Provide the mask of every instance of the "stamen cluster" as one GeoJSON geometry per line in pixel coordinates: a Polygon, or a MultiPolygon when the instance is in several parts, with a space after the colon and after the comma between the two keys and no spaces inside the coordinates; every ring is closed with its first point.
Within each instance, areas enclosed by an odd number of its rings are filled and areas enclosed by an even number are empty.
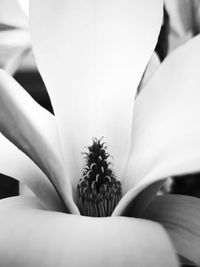
{"type": "Polygon", "coordinates": [[[101,139],[93,138],[93,144],[88,147],[88,151],[84,153],[85,164],[83,168],[83,177],[81,178],[77,187],[77,202],[81,214],[86,216],[101,217],[110,216],[121,197],[121,182],[117,181],[114,173],[111,168],[111,163],[107,160],[111,157],[106,151],[107,147],[105,143],[101,139]]]}

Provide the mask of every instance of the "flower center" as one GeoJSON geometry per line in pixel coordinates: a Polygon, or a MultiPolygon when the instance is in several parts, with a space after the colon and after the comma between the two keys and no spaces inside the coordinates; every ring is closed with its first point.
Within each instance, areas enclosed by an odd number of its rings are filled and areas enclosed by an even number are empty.
{"type": "Polygon", "coordinates": [[[121,183],[117,180],[115,175],[111,167],[111,163],[107,160],[111,157],[106,151],[107,147],[105,143],[101,139],[93,138],[93,144],[88,147],[88,151],[84,153],[85,164],[83,168],[83,176],[80,180],[77,187],[77,204],[79,208],[81,214],[86,216],[101,217],[111,216],[112,213],[115,207],[121,198],[121,183]]]}

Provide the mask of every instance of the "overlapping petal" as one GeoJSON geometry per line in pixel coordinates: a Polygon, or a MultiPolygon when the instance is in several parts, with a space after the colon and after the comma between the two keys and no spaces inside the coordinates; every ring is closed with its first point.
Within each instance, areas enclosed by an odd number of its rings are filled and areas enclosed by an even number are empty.
{"type": "Polygon", "coordinates": [[[176,267],[178,265],[175,253],[168,236],[164,230],[159,224],[145,220],[138,220],[130,218],[93,218],[46,211],[41,209],[38,205],[33,203],[33,200],[28,199],[27,204],[25,200],[20,200],[16,202],[16,197],[11,205],[12,199],[0,201],[0,243],[5,245],[0,245],[0,253],[1,263],[3,267],[12,266],[18,267],[45,266],[49,267],[60,266],[84,266],[103,266],[107,267],[114,266],[139,266],[176,267]],[[6,201],[10,202],[7,205],[6,201]]]}
{"type": "Polygon", "coordinates": [[[124,175],[123,188],[125,193],[131,190],[120,205],[121,210],[128,204],[135,196],[150,184],[173,175],[179,175],[187,173],[196,172],[200,170],[200,138],[199,140],[200,132],[200,86],[199,88],[200,80],[199,72],[200,56],[199,50],[200,42],[200,35],[188,43],[175,51],[165,60],[150,82],[137,98],[134,111],[133,122],[131,151],[126,171],[124,175]]]}
{"type": "Polygon", "coordinates": [[[9,209],[25,209],[23,210],[29,209],[33,209],[46,210],[46,208],[41,201],[36,198],[37,197],[31,196],[27,197],[21,196],[13,196],[15,197],[10,197],[2,199],[1,200],[1,205],[0,203],[1,208],[1,212],[2,211],[9,209]]]}
{"type": "Polygon", "coordinates": [[[200,2],[197,0],[193,0],[189,1],[185,0],[164,0],[165,6],[170,18],[170,29],[168,38],[169,42],[169,49],[170,51],[183,44],[190,40],[193,36],[198,34],[200,31],[199,11],[200,7],[200,2]]]}
{"type": "Polygon", "coordinates": [[[0,128],[1,132],[31,158],[41,169],[47,176],[55,188],[59,196],[66,206],[66,209],[70,210],[70,205],[73,206],[71,188],[70,182],[66,174],[65,168],[59,146],[54,118],[51,114],[39,106],[17,82],[4,72],[2,70],[0,73],[0,128]]]}
{"type": "Polygon", "coordinates": [[[142,89],[146,86],[149,81],[153,76],[157,70],[159,68],[161,63],[159,58],[157,54],[154,52],[151,57],[146,67],[145,71],[138,87],[138,93],[140,93],[142,89]]]}
{"type": "Polygon", "coordinates": [[[18,0],[18,2],[24,13],[28,16],[29,14],[29,0],[18,0]]]}
{"type": "Polygon", "coordinates": [[[31,45],[30,42],[30,35],[28,31],[28,21],[27,17],[22,10],[17,0],[1,0],[0,3],[0,68],[2,68],[12,75],[14,74],[24,58],[30,50],[31,45]]]}
{"type": "Polygon", "coordinates": [[[58,2],[54,0],[46,1],[32,0],[31,5],[31,28],[33,45],[38,65],[49,92],[55,112],[61,136],[64,155],[70,166],[68,171],[74,185],[81,176],[82,159],[81,154],[84,147],[90,145],[93,137],[101,138],[103,135],[109,146],[109,152],[113,156],[115,172],[121,180],[130,145],[132,114],[135,94],[138,85],[147,63],[154,49],[162,21],[162,1],[153,0],[147,1],[120,0],[94,1],[77,1],[63,0],[58,2]]]}
{"type": "MultiPolygon", "coordinates": [[[[20,66],[21,62],[26,55],[27,55],[30,50],[30,36],[27,30],[25,29],[20,29],[15,28],[11,29],[0,31],[0,68],[4,69],[7,72],[12,75],[16,72],[17,68],[20,66]]],[[[3,25],[3,26],[8,27],[11,25],[3,25]]]]}
{"type": "Polygon", "coordinates": [[[0,135],[0,173],[14,178],[18,180],[23,184],[30,188],[34,193],[41,201],[46,208],[51,210],[64,211],[64,208],[53,186],[43,172],[39,168],[38,166],[34,164],[32,160],[30,159],[20,150],[1,134],[0,135]]]}
{"type": "Polygon", "coordinates": [[[176,248],[178,254],[184,257],[199,266],[200,264],[200,256],[199,252],[200,242],[200,227],[199,223],[200,217],[200,199],[188,196],[178,195],[165,195],[163,196],[159,196],[154,199],[143,214],[144,218],[159,222],[165,227],[169,234],[176,248]]]}
{"type": "Polygon", "coordinates": [[[18,2],[18,0],[1,0],[0,3],[0,23],[2,23],[18,28],[23,29],[27,29],[28,27],[28,22],[27,17],[21,8],[18,2]]]}

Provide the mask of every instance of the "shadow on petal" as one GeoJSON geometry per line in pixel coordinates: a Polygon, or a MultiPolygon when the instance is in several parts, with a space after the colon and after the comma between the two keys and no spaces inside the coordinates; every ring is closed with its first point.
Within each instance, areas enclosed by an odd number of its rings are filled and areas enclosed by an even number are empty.
{"type": "Polygon", "coordinates": [[[24,89],[10,76],[5,72],[1,70],[0,73],[0,131],[13,143],[33,160],[46,175],[54,187],[64,206],[67,212],[79,213],[72,199],[71,184],[66,171],[66,167],[64,164],[62,156],[54,118],[51,114],[34,101],[24,89]]]}
{"type": "Polygon", "coordinates": [[[200,223],[199,225],[200,217],[200,199],[193,197],[189,196],[177,195],[165,195],[161,196],[157,196],[150,204],[144,212],[142,216],[143,218],[158,222],[162,224],[169,234],[173,242],[178,254],[184,257],[199,266],[200,264],[200,255],[199,251],[200,245],[200,223]]]}
{"type": "Polygon", "coordinates": [[[167,234],[161,225],[147,220],[120,217],[96,218],[72,215],[57,212],[53,212],[37,209],[37,204],[30,203],[30,198],[27,203],[23,200],[21,204],[14,199],[4,199],[0,204],[0,254],[2,266],[8,267],[27,267],[44,266],[53,267],[57,266],[62,267],[66,266],[73,267],[93,267],[91,266],[100,267],[119,267],[124,266],[129,267],[136,266],[147,267],[151,266],[160,267],[177,267],[178,264],[174,249],[167,234]]]}
{"type": "Polygon", "coordinates": [[[127,0],[88,1],[84,3],[80,1],[58,1],[52,0],[47,2],[34,0],[30,2],[30,25],[34,50],[37,62],[50,96],[58,124],[62,143],[63,153],[69,166],[70,176],[75,187],[81,175],[82,161],[81,153],[84,147],[90,145],[92,137],[100,138],[104,137],[109,146],[109,152],[113,157],[115,172],[121,181],[130,146],[132,115],[135,94],[142,75],[156,44],[162,21],[163,5],[162,1],[144,0],[137,1],[127,0]]]}
{"type": "Polygon", "coordinates": [[[153,182],[162,178],[199,171],[200,151],[200,141],[199,137],[200,131],[200,126],[199,122],[200,118],[200,92],[199,88],[200,78],[199,74],[200,60],[199,45],[200,47],[200,36],[197,36],[185,45],[179,48],[168,56],[161,65],[161,66],[136,100],[133,118],[132,139],[132,146],[128,164],[124,176],[123,182],[124,193],[141,182],[153,182]]]}

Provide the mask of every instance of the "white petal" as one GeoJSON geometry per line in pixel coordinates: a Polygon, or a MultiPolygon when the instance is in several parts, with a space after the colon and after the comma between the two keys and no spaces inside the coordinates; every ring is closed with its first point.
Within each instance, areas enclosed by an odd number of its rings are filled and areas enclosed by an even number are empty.
{"type": "Polygon", "coordinates": [[[17,0],[1,0],[0,3],[0,68],[4,69],[12,75],[14,74],[29,50],[31,46],[30,41],[30,35],[28,31],[28,20],[17,0]]]}
{"type": "Polygon", "coordinates": [[[142,92],[141,91],[146,85],[153,76],[160,66],[161,63],[159,58],[157,54],[155,53],[157,52],[154,52],[151,57],[148,63],[142,78],[138,87],[138,93],[142,92]]]}
{"type": "Polygon", "coordinates": [[[21,8],[26,15],[28,16],[29,14],[29,0],[18,0],[18,4],[19,3],[21,8]]]}
{"type": "Polygon", "coordinates": [[[27,54],[30,50],[30,36],[27,30],[25,29],[20,29],[14,28],[16,29],[11,29],[0,31],[0,68],[4,69],[5,70],[9,73],[13,75],[17,69],[20,65],[23,59],[27,54]]]}
{"type": "Polygon", "coordinates": [[[200,92],[199,88],[200,80],[199,70],[200,64],[200,55],[199,51],[200,43],[200,36],[195,38],[190,42],[178,49],[167,58],[150,82],[137,98],[134,113],[132,134],[133,132],[132,145],[129,161],[123,182],[123,187],[124,193],[131,189],[123,201],[125,206],[139,193],[145,188],[152,183],[171,176],[200,171],[200,123],[200,92]]]}
{"type": "Polygon", "coordinates": [[[10,209],[35,209],[46,210],[45,206],[39,200],[33,196],[29,197],[17,196],[13,197],[10,197],[2,199],[1,198],[0,204],[0,206],[1,212],[4,208],[5,210],[10,209]]]}
{"type": "Polygon", "coordinates": [[[65,210],[55,190],[50,182],[43,172],[21,151],[8,140],[0,133],[0,173],[14,178],[27,185],[42,202],[48,209],[60,211],[65,210]]]}
{"type": "Polygon", "coordinates": [[[162,186],[164,184],[165,180],[161,180],[153,183],[148,184],[141,183],[130,190],[123,196],[114,210],[112,214],[112,216],[125,216],[129,217],[140,218],[143,212],[155,196],[162,186]]]}
{"type": "Polygon", "coordinates": [[[54,118],[50,113],[37,104],[15,80],[4,72],[2,70],[0,73],[0,128],[1,132],[15,144],[33,160],[47,176],[56,189],[57,193],[65,204],[69,210],[71,205],[73,208],[72,200],[71,187],[70,182],[66,174],[65,168],[60,150],[54,118]]]}
{"type": "Polygon", "coordinates": [[[57,266],[62,267],[66,266],[71,267],[103,267],[101,266],[110,267],[114,266],[119,267],[124,266],[129,267],[136,266],[145,267],[149,266],[162,267],[176,267],[178,265],[175,253],[168,236],[162,227],[158,224],[150,221],[139,219],[117,217],[113,218],[95,218],[80,216],[70,215],[62,213],[39,210],[34,203],[19,203],[11,205],[11,201],[7,204],[5,199],[0,205],[0,251],[1,265],[5,267],[27,267],[38,266],[53,267],[57,266]]]}
{"type": "Polygon", "coordinates": [[[84,146],[89,146],[93,137],[101,138],[103,136],[109,147],[109,152],[114,158],[114,167],[119,179],[121,178],[130,145],[130,141],[132,114],[135,93],[139,82],[156,43],[162,20],[162,1],[151,0],[147,1],[119,0],[96,1],[98,0],[82,1],[67,0],[59,1],[54,0],[46,1],[32,0],[31,5],[31,25],[34,50],[39,67],[49,92],[58,122],[65,158],[69,161],[70,175],[75,185],[80,176],[83,162],[81,156],[84,146]]]}
{"type": "MultiPolygon", "coordinates": [[[[1,0],[0,3],[0,23],[2,23],[16,27],[21,28],[28,28],[28,21],[27,17],[22,10],[18,2],[18,0],[1,0]]],[[[2,39],[1,40],[2,42],[2,39]]]]}
{"type": "Polygon", "coordinates": [[[144,218],[161,223],[169,233],[170,236],[176,248],[178,254],[193,262],[198,266],[200,265],[200,256],[199,252],[200,242],[200,235],[199,237],[200,227],[199,223],[200,217],[200,199],[188,196],[176,195],[166,195],[162,196],[156,197],[145,211],[142,218],[144,218]]]}
{"type": "Polygon", "coordinates": [[[194,0],[190,1],[186,0],[164,0],[167,12],[168,12],[170,19],[170,29],[168,38],[169,42],[169,50],[171,51],[177,47],[185,43],[191,39],[194,35],[198,34],[200,27],[199,14],[200,4],[199,0],[194,0]]]}

